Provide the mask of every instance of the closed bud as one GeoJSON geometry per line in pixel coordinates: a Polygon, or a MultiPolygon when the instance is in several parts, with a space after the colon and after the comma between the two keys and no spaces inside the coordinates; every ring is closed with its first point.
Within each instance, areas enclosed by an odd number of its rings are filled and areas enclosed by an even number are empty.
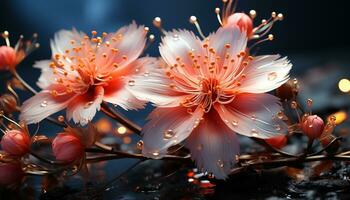
{"type": "Polygon", "coordinates": [[[10,186],[15,184],[21,182],[22,178],[24,177],[24,173],[21,166],[21,163],[17,162],[12,162],[4,163],[0,162],[0,185],[3,186],[10,186]]]}
{"type": "Polygon", "coordinates": [[[246,31],[247,36],[249,37],[252,35],[253,31],[253,22],[251,18],[247,15],[244,13],[235,13],[231,15],[227,18],[227,21],[225,25],[226,27],[230,27],[237,26],[239,27],[241,31],[246,31]]]}
{"type": "Polygon", "coordinates": [[[29,152],[30,148],[30,144],[31,142],[28,133],[18,130],[11,130],[6,132],[2,138],[1,142],[1,146],[2,150],[6,152],[8,154],[14,156],[22,156],[29,152]]]}
{"type": "Polygon", "coordinates": [[[14,112],[15,111],[16,111],[17,104],[17,100],[13,95],[7,94],[5,94],[0,97],[0,110],[4,111],[6,114],[10,114],[14,112]]]}
{"type": "Polygon", "coordinates": [[[289,80],[278,88],[276,90],[276,96],[280,98],[283,101],[293,100],[297,96],[299,88],[298,85],[295,80],[289,80]]]}
{"type": "Polygon", "coordinates": [[[284,147],[287,143],[287,136],[285,135],[278,135],[280,136],[276,136],[266,139],[265,138],[265,142],[269,144],[271,146],[275,148],[280,149],[284,147]]]}
{"type": "Polygon", "coordinates": [[[0,46],[0,70],[7,70],[15,67],[16,63],[16,54],[15,50],[11,47],[5,46],[0,46]]]}
{"type": "Polygon", "coordinates": [[[78,160],[82,157],[84,150],[84,148],[81,142],[75,135],[65,132],[61,133],[59,133],[55,138],[52,143],[52,149],[55,156],[58,161],[68,164],[78,160]]]}
{"type": "Polygon", "coordinates": [[[302,130],[306,136],[307,135],[310,139],[315,139],[320,137],[323,131],[324,127],[324,123],[322,119],[316,115],[310,115],[303,118],[301,126],[302,130]]]}

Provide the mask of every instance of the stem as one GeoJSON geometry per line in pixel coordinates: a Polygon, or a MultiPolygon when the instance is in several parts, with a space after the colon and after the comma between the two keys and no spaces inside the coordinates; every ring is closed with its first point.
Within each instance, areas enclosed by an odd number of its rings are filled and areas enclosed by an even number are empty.
{"type": "Polygon", "coordinates": [[[37,94],[37,91],[30,86],[27,82],[23,80],[21,76],[20,76],[16,70],[13,70],[12,72],[15,77],[20,81],[25,88],[33,94],[35,94],[33,95],[37,94]]]}
{"type": "Polygon", "coordinates": [[[118,113],[110,108],[107,104],[106,102],[102,102],[101,107],[101,111],[105,113],[108,116],[122,124],[130,130],[134,132],[139,135],[140,135],[141,131],[141,127],[131,121],[118,113]]]}

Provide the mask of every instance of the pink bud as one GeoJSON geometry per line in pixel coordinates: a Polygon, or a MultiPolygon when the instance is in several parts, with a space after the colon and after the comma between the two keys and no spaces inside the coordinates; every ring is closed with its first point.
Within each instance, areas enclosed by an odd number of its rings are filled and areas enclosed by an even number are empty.
{"type": "Polygon", "coordinates": [[[28,152],[30,148],[30,139],[29,135],[25,132],[18,130],[9,130],[11,131],[7,131],[3,137],[2,136],[1,145],[2,149],[7,153],[14,156],[22,156],[28,152]]]}
{"type": "Polygon", "coordinates": [[[15,50],[11,47],[5,46],[0,46],[0,70],[7,70],[15,66],[16,64],[16,54],[15,50]]]}
{"type": "Polygon", "coordinates": [[[7,186],[9,186],[16,183],[19,183],[22,179],[24,175],[24,173],[19,162],[3,163],[0,162],[0,185],[7,186]]]}
{"type": "Polygon", "coordinates": [[[319,138],[321,135],[323,131],[324,127],[324,123],[322,119],[316,115],[312,115],[308,116],[303,119],[301,127],[304,133],[305,134],[311,139],[319,138]]]}
{"type": "Polygon", "coordinates": [[[252,35],[253,31],[253,22],[251,18],[247,15],[244,13],[234,13],[228,17],[227,22],[225,26],[230,27],[234,26],[238,26],[239,27],[241,31],[246,31],[248,37],[250,37],[252,35]]]}
{"type": "Polygon", "coordinates": [[[265,139],[266,143],[267,143],[273,147],[279,149],[283,148],[287,143],[287,136],[283,135],[279,135],[279,136],[272,137],[267,139],[265,139]]]}
{"type": "Polygon", "coordinates": [[[56,158],[56,160],[60,161],[64,163],[71,163],[81,158],[83,154],[84,149],[82,144],[80,140],[74,135],[65,132],[63,133],[59,133],[55,138],[52,143],[52,146],[53,152],[56,158]]]}

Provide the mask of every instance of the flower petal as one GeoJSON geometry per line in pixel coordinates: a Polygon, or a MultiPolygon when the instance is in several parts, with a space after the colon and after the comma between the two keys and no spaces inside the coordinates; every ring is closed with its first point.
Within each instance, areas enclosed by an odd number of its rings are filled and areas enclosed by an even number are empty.
{"type": "Polygon", "coordinates": [[[55,76],[53,72],[52,68],[49,67],[51,60],[40,60],[42,61],[38,61],[32,66],[39,69],[41,69],[41,74],[37,82],[37,85],[42,89],[44,89],[50,86],[54,81],[56,77],[55,76]]]}
{"type": "Polygon", "coordinates": [[[54,113],[55,113],[67,107],[68,103],[71,101],[75,94],[60,95],[55,97],[51,94],[51,90],[55,90],[59,93],[65,92],[65,87],[58,85],[52,85],[47,89],[42,91],[37,94],[24,102],[21,108],[20,120],[22,120],[29,124],[37,123],[54,113]]]}
{"type": "Polygon", "coordinates": [[[171,146],[175,145],[181,142],[189,136],[193,129],[199,121],[203,114],[203,110],[200,108],[196,109],[192,114],[188,113],[186,107],[175,107],[171,108],[156,108],[149,116],[150,121],[145,125],[142,131],[144,144],[142,152],[145,156],[158,158],[162,156],[167,153],[167,149],[171,146]]]}
{"type": "Polygon", "coordinates": [[[286,57],[282,58],[278,55],[268,55],[262,56],[255,57],[245,69],[243,73],[246,75],[246,79],[242,83],[242,84],[239,90],[242,92],[251,93],[262,93],[270,91],[277,88],[287,81],[288,81],[289,77],[289,72],[291,69],[292,65],[286,57]]]}
{"type": "Polygon", "coordinates": [[[224,61],[227,54],[229,54],[232,58],[236,58],[236,57],[239,53],[243,51],[244,52],[246,51],[247,41],[246,33],[240,31],[240,30],[237,26],[234,26],[230,27],[220,27],[217,31],[216,33],[210,35],[209,38],[209,47],[213,48],[215,51],[217,53],[215,54],[221,58],[215,62],[220,62],[219,66],[223,66],[222,61],[224,61]],[[227,43],[230,47],[228,48],[226,47],[227,43]]]}
{"type": "Polygon", "coordinates": [[[73,119],[74,123],[79,123],[83,126],[87,124],[88,122],[92,120],[96,113],[96,111],[100,110],[100,103],[101,105],[103,99],[104,91],[103,87],[99,86],[98,86],[84,94],[75,97],[69,104],[66,111],[67,119],[69,120],[73,119]]]}
{"type": "Polygon", "coordinates": [[[162,38],[162,42],[159,47],[159,50],[162,57],[169,66],[180,66],[180,63],[185,65],[174,69],[175,70],[183,75],[186,75],[190,79],[194,79],[189,75],[194,75],[196,72],[193,66],[193,61],[190,55],[191,52],[195,55],[203,56],[204,53],[201,40],[192,32],[185,30],[173,30],[173,31],[165,33],[165,37],[162,38]]]}
{"type": "Polygon", "coordinates": [[[286,132],[287,127],[285,123],[277,117],[277,113],[282,110],[282,108],[278,98],[269,94],[245,94],[238,94],[233,101],[229,104],[224,105],[220,104],[213,105],[218,112],[222,120],[234,131],[240,134],[245,135],[250,137],[267,138],[281,134],[286,132]]]}
{"type": "Polygon", "coordinates": [[[105,41],[109,41],[110,45],[108,46],[101,46],[98,50],[96,58],[96,64],[101,67],[101,71],[107,70],[112,68],[115,69],[115,67],[111,64],[116,63],[120,66],[116,71],[120,70],[124,70],[125,67],[129,68],[129,64],[134,61],[140,56],[144,49],[146,43],[146,39],[147,31],[145,31],[144,26],[139,26],[134,22],[129,25],[121,28],[115,33],[110,34],[104,38],[105,41]],[[113,53],[112,48],[116,49],[118,51],[113,53]],[[103,54],[107,54],[107,58],[104,58],[103,54]]]}
{"type": "Polygon", "coordinates": [[[75,40],[73,41],[79,42],[82,40],[85,35],[83,32],[79,32],[75,29],[71,30],[64,30],[64,29],[59,31],[54,35],[54,39],[50,41],[51,51],[52,51],[52,55],[59,54],[65,54],[65,50],[69,50],[74,47],[74,43],[73,45],[70,41],[75,40]]]}
{"type": "Polygon", "coordinates": [[[204,120],[200,122],[199,126],[193,131],[186,141],[186,147],[190,149],[191,154],[191,158],[196,162],[198,168],[213,173],[217,179],[225,179],[236,162],[236,157],[239,153],[239,145],[237,137],[235,133],[229,128],[225,124],[222,120],[218,119],[219,117],[216,111],[213,110],[204,116],[204,120]]]}
{"type": "Polygon", "coordinates": [[[140,72],[132,76],[131,76],[128,82],[133,84],[126,84],[126,88],[134,95],[139,99],[152,102],[158,106],[162,106],[173,107],[178,106],[180,101],[185,98],[185,94],[176,91],[170,88],[171,80],[165,75],[165,71],[161,67],[164,61],[146,57],[147,58],[142,58],[135,61],[134,64],[138,66],[137,68],[140,72]]]}

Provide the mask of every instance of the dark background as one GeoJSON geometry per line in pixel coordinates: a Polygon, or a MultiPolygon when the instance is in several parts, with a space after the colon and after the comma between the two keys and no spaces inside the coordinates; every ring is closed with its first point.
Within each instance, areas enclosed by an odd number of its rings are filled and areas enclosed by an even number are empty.
{"type": "MultiPolygon", "coordinates": [[[[197,16],[205,34],[215,31],[219,26],[214,11],[215,7],[221,7],[221,0],[105,0],[61,0],[57,1],[39,0],[1,0],[0,15],[0,31],[9,30],[13,46],[21,33],[28,38],[34,33],[38,33],[41,47],[35,51],[21,63],[18,70],[34,88],[40,71],[31,67],[36,60],[48,59],[51,55],[49,41],[58,30],[75,28],[90,33],[91,30],[96,30],[100,33],[114,31],[134,20],[139,24],[143,24],[150,27],[152,33],[156,35],[156,42],[147,49],[147,53],[153,56],[158,56],[159,31],[152,26],[152,19],[157,16],[162,17],[164,29],[169,30],[175,28],[181,28],[190,29],[197,33],[193,26],[187,21],[191,15],[197,16]]],[[[348,9],[350,4],[343,0],[332,1],[326,0],[311,1],[301,0],[243,0],[238,3],[237,12],[247,12],[252,9],[257,11],[256,25],[264,18],[269,18],[272,11],[281,12],[286,16],[283,21],[276,24],[272,30],[276,40],[260,45],[258,54],[273,54],[278,53],[284,56],[288,56],[294,65],[291,73],[291,77],[298,77],[305,74],[310,69],[339,68],[332,83],[324,86],[334,88],[336,83],[339,78],[350,76],[349,64],[348,59],[350,55],[350,42],[348,29],[349,23],[348,9]]],[[[148,112],[124,112],[138,123],[142,124],[148,112]]],[[[307,97],[320,97],[320,101],[328,101],[323,97],[328,95],[324,89],[320,90],[322,95],[310,93],[317,88],[304,93],[307,97]]],[[[0,84],[5,85],[5,79],[1,78],[0,84]]],[[[24,98],[30,97],[28,93],[23,93],[24,98]]],[[[325,106],[323,102],[319,102],[318,106],[325,106]]],[[[321,85],[316,82],[316,86],[321,85]]],[[[0,44],[4,44],[3,40],[0,44]]]]}

